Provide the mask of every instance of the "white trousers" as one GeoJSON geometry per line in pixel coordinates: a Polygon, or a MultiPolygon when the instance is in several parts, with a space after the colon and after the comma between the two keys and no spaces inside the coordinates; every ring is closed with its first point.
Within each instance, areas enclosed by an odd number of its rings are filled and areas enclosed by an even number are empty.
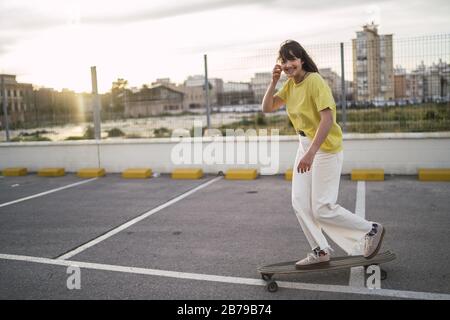
{"type": "Polygon", "coordinates": [[[343,160],[343,151],[336,153],[329,153],[319,150],[316,154],[311,169],[304,173],[297,172],[297,167],[303,155],[307,151],[312,140],[310,138],[299,135],[300,142],[293,168],[292,189],[292,205],[298,220],[312,249],[319,247],[322,250],[332,250],[322,231],[326,233],[331,239],[349,255],[361,254],[363,240],[365,235],[372,229],[372,223],[336,204],[339,189],[343,160]]]}

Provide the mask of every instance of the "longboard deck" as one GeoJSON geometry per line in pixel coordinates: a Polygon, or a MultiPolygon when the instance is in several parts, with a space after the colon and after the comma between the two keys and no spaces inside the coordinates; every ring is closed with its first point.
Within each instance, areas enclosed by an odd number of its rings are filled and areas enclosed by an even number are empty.
{"type": "Polygon", "coordinates": [[[330,259],[329,263],[316,265],[307,266],[297,269],[295,264],[298,260],[279,263],[261,266],[257,268],[258,272],[262,274],[262,275],[285,274],[304,273],[344,269],[360,266],[364,266],[375,265],[391,261],[395,259],[396,255],[390,251],[381,253],[370,259],[365,259],[362,255],[354,256],[350,256],[334,257],[330,259]]]}

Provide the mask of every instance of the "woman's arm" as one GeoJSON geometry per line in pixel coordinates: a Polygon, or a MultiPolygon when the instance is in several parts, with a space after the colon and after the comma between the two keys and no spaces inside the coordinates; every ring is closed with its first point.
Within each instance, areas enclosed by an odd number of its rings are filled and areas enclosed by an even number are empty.
{"type": "Polygon", "coordinates": [[[268,88],[262,102],[262,108],[264,113],[268,113],[273,112],[277,110],[286,103],[279,97],[278,96],[274,96],[275,86],[271,84],[268,88]]]}
{"type": "Polygon", "coordinates": [[[303,173],[310,170],[316,153],[320,148],[320,147],[325,140],[332,126],[333,122],[333,116],[330,107],[320,111],[321,120],[319,124],[319,127],[313,140],[309,148],[300,161],[297,168],[297,171],[303,173]]]}
{"type": "Polygon", "coordinates": [[[267,89],[262,102],[262,111],[265,113],[273,112],[280,108],[280,107],[284,105],[285,102],[279,97],[278,96],[274,96],[276,85],[281,75],[281,66],[277,64],[273,69],[272,75],[272,79],[267,89]]]}
{"type": "Polygon", "coordinates": [[[333,117],[331,108],[327,108],[321,111],[320,112],[321,120],[319,124],[319,127],[313,140],[308,150],[308,152],[312,152],[314,155],[320,148],[320,147],[325,140],[328,135],[330,129],[331,129],[333,122],[333,117]]]}

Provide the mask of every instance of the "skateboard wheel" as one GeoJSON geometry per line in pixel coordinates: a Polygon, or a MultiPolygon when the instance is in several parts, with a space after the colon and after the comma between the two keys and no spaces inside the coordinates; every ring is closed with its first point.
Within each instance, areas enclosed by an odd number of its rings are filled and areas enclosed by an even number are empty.
{"type": "Polygon", "coordinates": [[[271,280],[272,276],[272,274],[263,274],[261,275],[263,280],[267,281],[271,280]]]}
{"type": "Polygon", "coordinates": [[[270,292],[276,292],[278,290],[278,286],[276,282],[274,281],[272,281],[267,284],[267,290],[270,292]]]}

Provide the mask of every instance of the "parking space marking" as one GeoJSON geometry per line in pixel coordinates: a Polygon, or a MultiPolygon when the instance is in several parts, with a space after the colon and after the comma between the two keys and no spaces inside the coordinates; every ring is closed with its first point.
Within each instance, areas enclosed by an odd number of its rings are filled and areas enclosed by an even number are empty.
{"type": "Polygon", "coordinates": [[[162,204],[140,215],[117,227],[94,239],[56,258],[62,260],[68,259],[75,255],[80,253],[85,250],[103,241],[116,234],[148,217],[161,210],[185,198],[194,193],[223,178],[221,175],[192,189],[162,204]]]}
{"type": "MultiPolygon", "coordinates": [[[[55,259],[7,254],[0,254],[0,259],[44,264],[48,265],[71,266],[75,266],[86,269],[108,271],[144,275],[174,278],[179,279],[207,281],[234,284],[238,284],[260,286],[265,286],[266,282],[261,279],[226,276],[213,275],[162,270],[114,265],[84,262],[79,261],[55,259]]],[[[307,283],[280,281],[277,281],[279,287],[284,288],[300,290],[350,294],[355,294],[386,297],[411,299],[450,300],[450,294],[386,289],[372,289],[338,285],[331,285],[307,283]]]]}
{"type": "Polygon", "coordinates": [[[1,204],[0,203],[0,208],[3,207],[21,202],[35,198],[39,197],[56,192],[69,188],[73,187],[90,182],[99,178],[93,178],[91,179],[90,179],[78,182],[61,187],[54,189],[53,189],[40,193],[30,196],[22,198],[12,201],[1,204]]]}
{"type": "MultiPolygon", "coordinates": [[[[365,181],[358,181],[357,184],[356,202],[355,209],[355,214],[365,219],[365,181]]],[[[356,287],[365,287],[365,268],[363,266],[351,268],[350,273],[349,282],[349,286],[356,287]]]]}

